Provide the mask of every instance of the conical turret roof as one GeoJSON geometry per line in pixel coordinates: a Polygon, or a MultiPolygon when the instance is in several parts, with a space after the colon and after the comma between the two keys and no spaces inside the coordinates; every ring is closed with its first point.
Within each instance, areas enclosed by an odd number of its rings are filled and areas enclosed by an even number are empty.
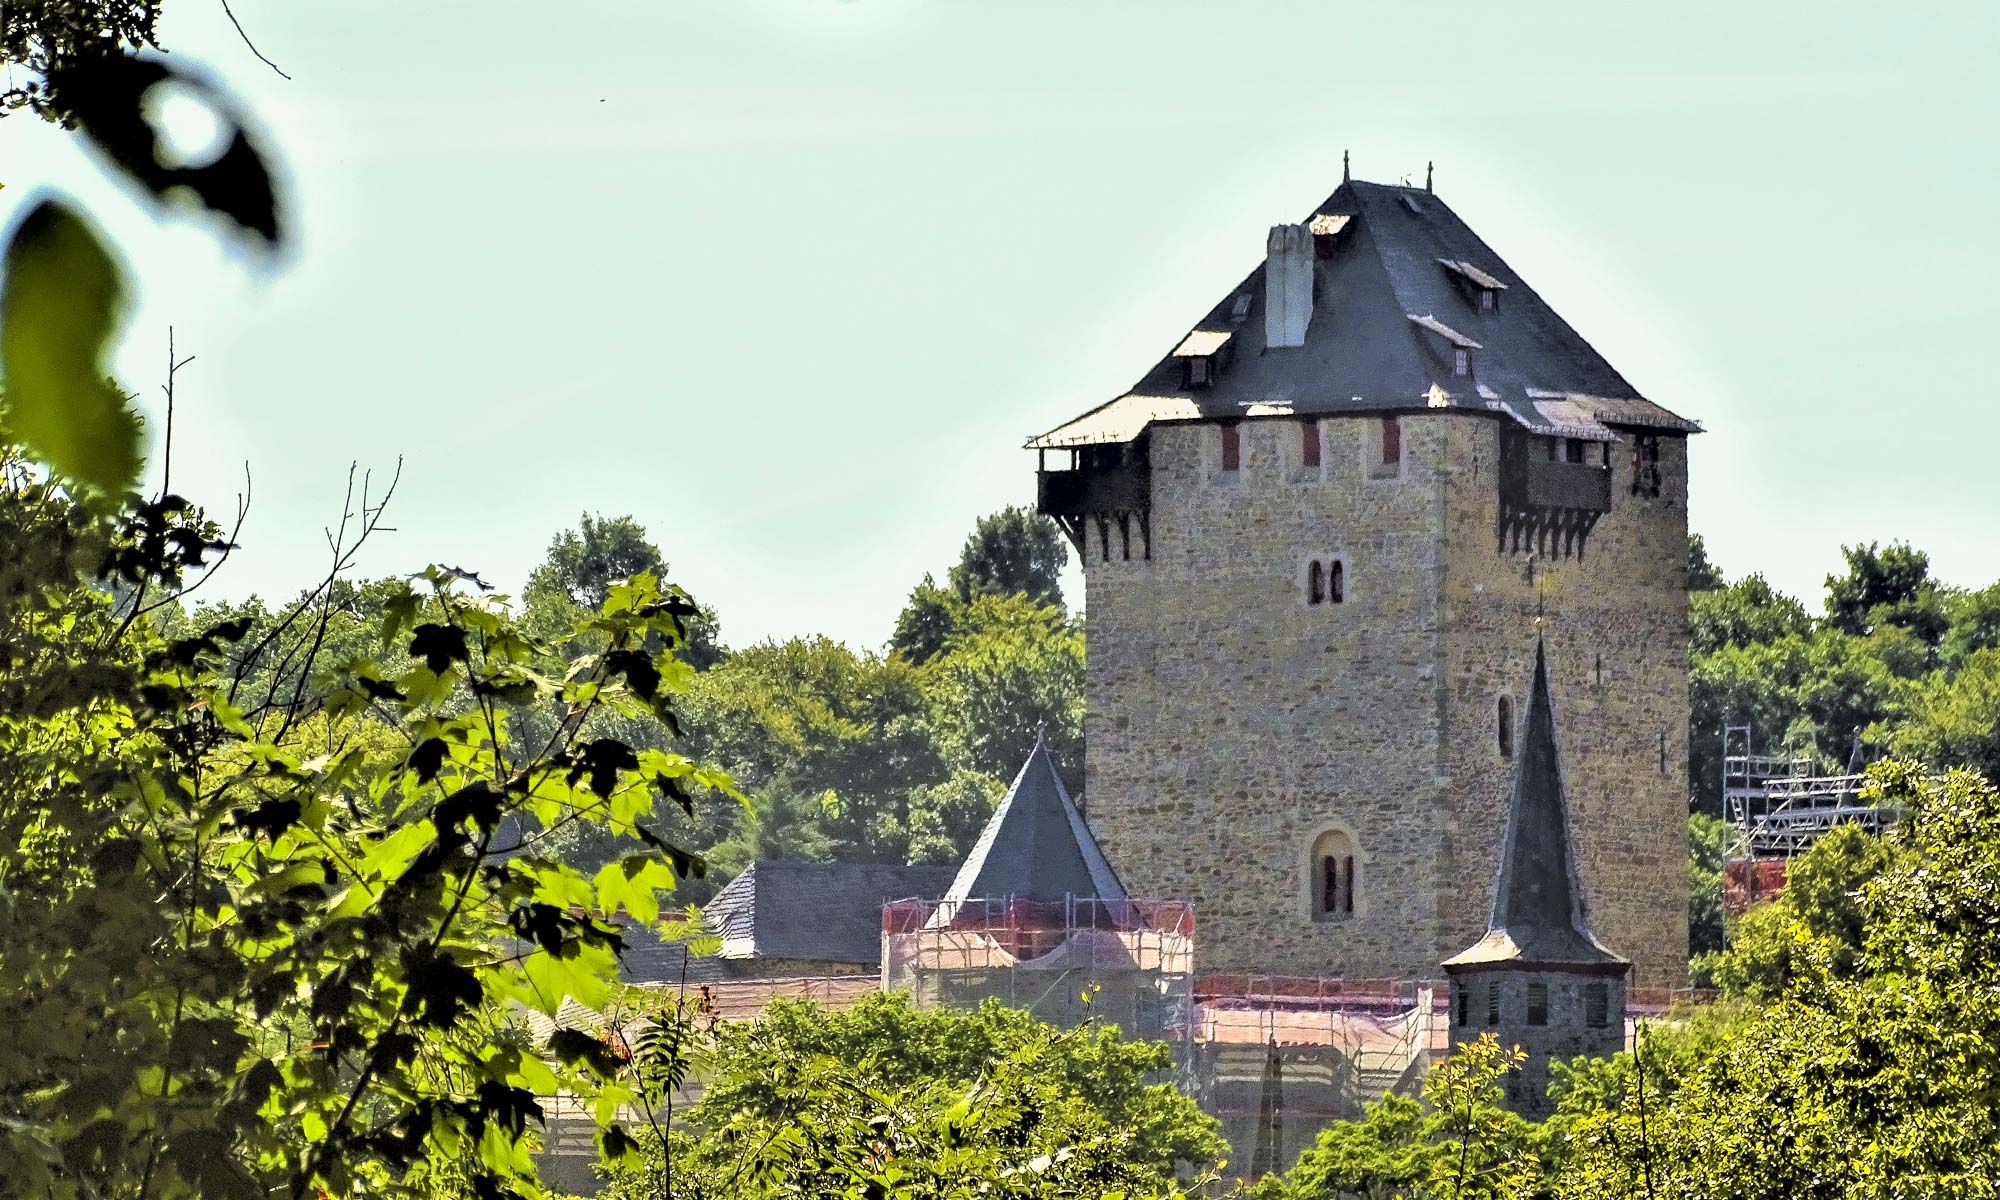
{"type": "Polygon", "coordinates": [[[1067,792],[1040,738],[953,880],[945,899],[959,901],[1004,897],[1037,901],[1060,901],[1067,897],[1125,900],[1126,893],[1067,792]]]}
{"type": "Polygon", "coordinates": [[[1448,969],[1478,969],[1504,966],[1623,973],[1630,963],[1602,946],[1590,933],[1569,830],[1566,798],[1544,647],[1538,639],[1531,694],[1518,746],[1489,930],[1476,944],[1442,964],[1448,969]]]}

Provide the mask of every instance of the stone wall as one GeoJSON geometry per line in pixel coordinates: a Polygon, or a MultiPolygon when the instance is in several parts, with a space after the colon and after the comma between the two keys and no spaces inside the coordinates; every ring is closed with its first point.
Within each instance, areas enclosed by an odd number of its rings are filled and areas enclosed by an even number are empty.
{"type": "MultiPolygon", "coordinates": [[[[1157,424],[1149,434],[1152,469],[1151,559],[1125,558],[1113,523],[1108,556],[1091,522],[1084,549],[1089,655],[1086,730],[1087,819],[1133,894],[1191,899],[1196,905],[1198,970],[1427,978],[1485,928],[1509,767],[1496,748],[1493,704],[1501,690],[1523,702],[1532,664],[1536,591],[1525,558],[1496,551],[1498,420],[1485,414],[1439,411],[1401,416],[1402,462],[1384,472],[1377,417],[1322,420],[1322,467],[1304,468],[1297,420],[1243,421],[1241,470],[1223,473],[1217,425],[1157,424]],[[1307,855],[1316,835],[1333,828],[1351,835],[1360,853],[1353,915],[1315,920],[1307,855]],[[1342,564],[1343,601],[1309,606],[1306,574],[1311,561],[1342,564]]],[[[1682,439],[1664,438],[1662,498],[1631,498],[1629,451],[1616,447],[1613,508],[1589,539],[1583,559],[1547,563],[1552,678],[1589,903],[1601,938],[1637,963],[1640,983],[1684,980],[1685,648],[1685,463],[1682,439]]]]}
{"type": "Polygon", "coordinates": [[[1470,1041],[1487,1032],[1494,1033],[1503,1047],[1518,1047],[1528,1055],[1518,1071],[1510,1072],[1504,1080],[1507,1107],[1532,1119],[1545,1118],[1554,1109],[1548,1095],[1550,1060],[1567,1061],[1579,1056],[1609,1057],[1625,1048],[1625,984],[1619,977],[1550,971],[1496,970],[1459,973],[1452,981],[1449,1039],[1453,1044],[1470,1041]],[[1600,989],[1604,1005],[1593,1014],[1584,997],[1589,989],[1600,989]],[[1530,988],[1539,988],[1541,1022],[1532,1023],[1530,988]]]}

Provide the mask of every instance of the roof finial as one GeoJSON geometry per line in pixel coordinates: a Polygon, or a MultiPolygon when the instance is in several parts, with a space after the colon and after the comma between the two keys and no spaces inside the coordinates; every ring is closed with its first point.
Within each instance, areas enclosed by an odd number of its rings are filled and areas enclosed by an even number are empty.
{"type": "Polygon", "coordinates": [[[1351,182],[1350,162],[1349,151],[1345,149],[1343,151],[1343,183],[1351,182]]]}
{"type": "Polygon", "coordinates": [[[1433,193],[1433,183],[1434,161],[1428,161],[1427,164],[1425,189],[1427,193],[1433,193]]]}

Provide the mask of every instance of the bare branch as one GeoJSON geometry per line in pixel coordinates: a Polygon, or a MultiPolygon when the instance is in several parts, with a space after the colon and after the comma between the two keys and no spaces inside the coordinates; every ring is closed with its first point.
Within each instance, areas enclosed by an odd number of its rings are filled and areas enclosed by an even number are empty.
{"type": "Polygon", "coordinates": [[[251,40],[231,8],[227,0],[220,0],[222,8],[244,43],[254,56],[271,68],[279,76],[289,81],[292,77],[280,68],[260,51],[251,40]]]}

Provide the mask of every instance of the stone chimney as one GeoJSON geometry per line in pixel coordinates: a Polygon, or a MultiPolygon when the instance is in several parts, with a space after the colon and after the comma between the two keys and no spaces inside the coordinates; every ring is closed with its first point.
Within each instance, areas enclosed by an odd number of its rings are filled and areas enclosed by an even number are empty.
{"type": "Polygon", "coordinates": [[[1273,348],[1302,346],[1313,309],[1314,242],[1307,225],[1273,225],[1268,236],[1265,289],[1266,345],[1273,348]]]}

